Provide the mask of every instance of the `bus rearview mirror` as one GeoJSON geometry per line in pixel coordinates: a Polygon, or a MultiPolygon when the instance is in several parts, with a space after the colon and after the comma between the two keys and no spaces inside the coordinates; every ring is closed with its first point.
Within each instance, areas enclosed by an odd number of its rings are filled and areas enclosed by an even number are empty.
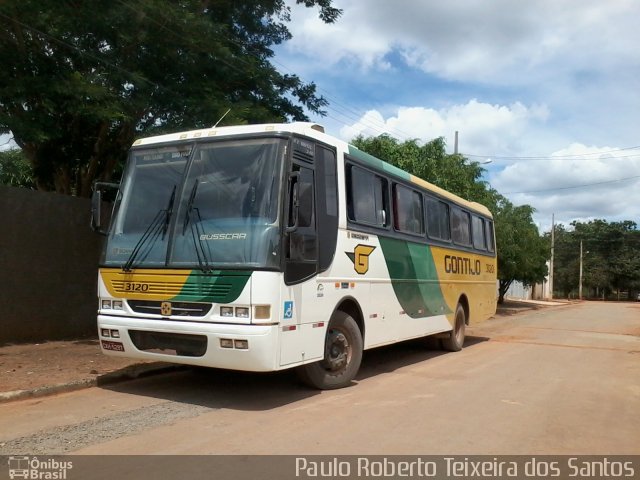
{"type": "Polygon", "coordinates": [[[96,232],[103,235],[107,235],[107,229],[104,224],[106,222],[102,214],[104,200],[103,195],[103,189],[110,189],[115,191],[119,188],[119,184],[104,182],[95,182],[93,186],[93,192],[91,200],[91,228],[96,232]]]}

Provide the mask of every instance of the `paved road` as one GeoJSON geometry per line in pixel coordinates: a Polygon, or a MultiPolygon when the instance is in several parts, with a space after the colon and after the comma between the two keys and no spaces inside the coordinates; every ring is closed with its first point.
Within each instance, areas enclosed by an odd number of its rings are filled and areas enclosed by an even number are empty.
{"type": "Polygon", "coordinates": [[[549,308],[490,321],[469,331],[467,347],[457,354],[425,349],[422,342],[411,342],[367,352],[355,386],[338,391],[316,392],[301,387],[290,372],[262,375],[215,371],[182,371],[111,386],[0,405],[0,454],[114,453],[139,454],[409,454],[640,454],[640,304],[587,303],[549,308]]]}

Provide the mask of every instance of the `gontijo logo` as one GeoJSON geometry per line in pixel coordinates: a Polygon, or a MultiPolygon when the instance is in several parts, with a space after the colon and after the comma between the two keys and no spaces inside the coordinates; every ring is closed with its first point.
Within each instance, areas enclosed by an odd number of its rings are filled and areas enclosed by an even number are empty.
{"type": "Polygon", "coordinates": [[[362,244],[359,244],[355,247],[353,252],[345,252],[346,254],[354,264],[355,271],[359,274],[365,274],[369,269],[369,258],[370,254],[374,251],[376,247],[362,244]]]}
{"type": "Polygon", "coordinates": [[[481,264],[480,260],[472,260],[471,258],[459,256],[446,255],[444,258],[444,268],[446,273],[465,275],[481,275],[481,264]]]}

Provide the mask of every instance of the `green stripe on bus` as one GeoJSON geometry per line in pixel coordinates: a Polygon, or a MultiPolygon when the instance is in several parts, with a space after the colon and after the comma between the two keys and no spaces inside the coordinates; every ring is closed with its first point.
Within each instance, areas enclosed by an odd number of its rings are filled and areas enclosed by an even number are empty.
{"type": "Polygon", "coordinates": [[[430,249],[427,245],[411,243],[403,240],[379,237],[380,243],[391,279],[392,285],[397,298],[404,311],[412,318],[417,318],[452,313],[444,298],[439,281],[435,264],[430,249]]]}
{"type": "Polygon", "coordinates": [[[394,175],[404,180],[411,181],[411,175],[403,170],[400,169],[369,154],[362,151],[351,145],[349,145],[349,154],[355,158],[363,162],[373,168],[383,170],[383,171],[394,175]]]}
{"type": "Polygon", "coordinates": [[[184,285],[180,293],[171,300],[176,301],[208,302],[215,303],[230,303],[236,300],[240,295],[248,281],[251,275],[251,271],[225,271],[217,270],[210,273],[206,273],[194,270],[190,275],[184,285]]]}

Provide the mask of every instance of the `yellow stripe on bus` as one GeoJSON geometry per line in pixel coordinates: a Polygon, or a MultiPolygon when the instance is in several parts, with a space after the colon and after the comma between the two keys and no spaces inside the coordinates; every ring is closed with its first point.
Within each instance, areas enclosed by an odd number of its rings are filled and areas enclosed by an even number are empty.
{"type": "Polygon", "coordinates": [[[180,294],[192,271],[193,270],[153,269],[137,269],[131,272],[125,272],[120,269],[100,269],[100,275],[110,295],[117,298],[145,300],[170,300],[180,294]]]}

